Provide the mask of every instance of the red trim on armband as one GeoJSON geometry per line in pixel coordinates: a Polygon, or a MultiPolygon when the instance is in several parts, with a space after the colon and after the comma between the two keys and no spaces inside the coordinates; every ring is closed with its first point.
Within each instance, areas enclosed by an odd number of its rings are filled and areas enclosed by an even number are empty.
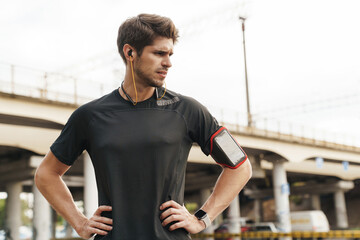
{"type": "Polygon", "coordinates": [[[222,127],[214,133],[211,137],[210,140],[210,145],[211,143],[210,148],[210,155],[212,153],[213,145],[213,138],[217,135],[224,129],[227,129],[224,127],[222,127]]]}

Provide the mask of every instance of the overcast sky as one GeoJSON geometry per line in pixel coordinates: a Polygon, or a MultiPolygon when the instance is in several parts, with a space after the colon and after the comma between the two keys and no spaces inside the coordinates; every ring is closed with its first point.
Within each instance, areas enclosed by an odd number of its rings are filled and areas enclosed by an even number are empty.
{"type": "Polygon", "coordinates": [[[267,117],[303,125],[323,131],[340,133],[337,138],[345,138],[340,134],[348,134],[358,138],[357,143],[360,146],[360,2],[356,0],[255,0],[244,1],[192,0],[173,1],[157,0],[152,1],[138,0],[126,1],[104,0],[100,1],[78,0],[48,1],[2,0],[0,4],[0,62],[10,63],[48,71],[62,72],[82,78],[110,84],[113,88],[122,82],[123,62],[117,54],[116,44],[117,30],[122,21],[129,17],[143,12],[160,14],[172,18],[179,29],[181,35],[172,58],[173,66],[167,77],[167,85],[170,89],[195,98],[207,106],[218,116],[217,109],[224,108],[229,119],[235,116],[234,111],[240,112],[243,120],[246,116],[244,66],[241,25],[238,16],[246,16],[246,47],[251,109],[256,119],[267,117]]]}

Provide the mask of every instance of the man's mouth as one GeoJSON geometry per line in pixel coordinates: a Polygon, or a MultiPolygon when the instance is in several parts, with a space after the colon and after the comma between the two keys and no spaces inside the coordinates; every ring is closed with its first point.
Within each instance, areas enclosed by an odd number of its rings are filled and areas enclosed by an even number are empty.
{"type": "Polygon", "coordinates": [[[161,77],[165,78],[167,74],[167,71],[157,71],[157,72],[161,77]]]}

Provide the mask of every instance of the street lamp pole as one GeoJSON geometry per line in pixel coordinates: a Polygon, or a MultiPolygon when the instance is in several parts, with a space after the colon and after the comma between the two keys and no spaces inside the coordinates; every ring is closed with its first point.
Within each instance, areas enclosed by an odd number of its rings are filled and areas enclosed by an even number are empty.
{"type": "Polygon", "coordinates": [[[242,17],[239,17],[239,18],[242,22],[243,43],[244,60],[245,68],[245,77],[246,93],[247,109],[247,113],[248,127],[252,127],[253,123],[252,121],[252,117],[250,109],[249,91],[248,86],[247,66],[246,57],[245,37],[245,22],[246,18],[242,17]]]}

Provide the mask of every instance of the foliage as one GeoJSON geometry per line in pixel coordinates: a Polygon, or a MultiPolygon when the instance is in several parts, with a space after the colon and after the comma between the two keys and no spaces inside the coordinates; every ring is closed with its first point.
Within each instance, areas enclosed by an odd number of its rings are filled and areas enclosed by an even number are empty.
{"type": "Polygon", "coordinates": [[[301,195],[291,195],[290,197],[290,201],[297,205],[301,205],[301,204],[303,201],[303,196],[301,195]]]}
{"type": "Polygon", "coordinates": [[[32,214],[30,214],[28,213],[33,211],[31,209],[29,205],[29,204],[26,200],[22,199],[21,202],[21,217],[22,225],[29,226],[33,225],[32,224],[32,214]]]}
{"type": "Polygon", "coordinates": [[[0,199],[0,229],[3,229],[4,228],[5,220],[5,200],[7,199],[0,199]]]}
{"type": "Polygon", "coordinates": [[[198,208],[198,204],[196,203],[185,203],[185,206],[190,213],[194,213],[198,208]]]}

